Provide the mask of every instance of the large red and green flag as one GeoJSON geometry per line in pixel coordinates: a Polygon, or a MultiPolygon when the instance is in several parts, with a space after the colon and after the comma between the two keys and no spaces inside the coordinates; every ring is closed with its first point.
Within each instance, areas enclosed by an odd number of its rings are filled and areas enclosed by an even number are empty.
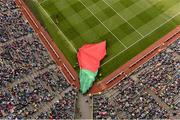
{"type": "Polygon", "coordinates": [[[77,55],[78,59],[78,61],[80,69],[79,77],[80,79],[80,90],[83,94],[87,92],[92,85],[95,80],[96,76],[97,76],[98,70],[100,66],[100,62],[104,57],[106,54],[106,41],[101,42],[96,44],[87,44],[82,46],[79,50],[77,55]]]}

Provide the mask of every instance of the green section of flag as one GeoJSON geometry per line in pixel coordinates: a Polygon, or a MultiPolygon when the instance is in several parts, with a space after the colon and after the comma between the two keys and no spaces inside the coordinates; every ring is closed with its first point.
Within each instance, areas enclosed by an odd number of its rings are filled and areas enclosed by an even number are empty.
{"type": "Polygon", "coordinates": [[[96,72],[92,72],[88,70],[84,69],[80,69],[79,78],[80,76],[80,91],[84,94],[87,92],[92,85],[95,80],[96,74],[97,76],[98,71],[96,72]]]}

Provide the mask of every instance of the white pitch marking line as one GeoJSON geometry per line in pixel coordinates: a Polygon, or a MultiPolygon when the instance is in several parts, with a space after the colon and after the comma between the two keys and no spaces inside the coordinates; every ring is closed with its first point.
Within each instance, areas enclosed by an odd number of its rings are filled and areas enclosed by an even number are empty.
{"type": "Polygon", "coordinates": [[[104,0],[102,1],[111,8],[118,16],[122,19],[130,26],[142,37],[145,37],[132,25],[123,17],[110,5],[104,0]]]}
{"type": "Polygon", "coordinates": [[[174,18],[180,14],[180,12],[176,14],[166,21],[156,28],[150,32],[146,34],[146,35],[135,42],[128,47],[122,51],[121,51],[111,58],[102,64],[101,67],[103,66],[110,61],[125,51],[137,43],[141,41],[141,40],[149,35],[155,31],[159,28],[161,27],[174,18]]]}
{"type": "Polygon", "coordinates": [[[99,19],[86,5],[80,0],[78,0],[80,3],[81,1],[81,3],[93,16],[106,28],[118,41],[126,48],[128,47],[115,35],[114,34],[104,23],[100,20],[99,19]]]}
{"type": "Polygon", "coordinates": [[[48,0],[43,0],[44,1],[38,3],[42,4],[48,0]]]}
{"type": "Polygon", "coordinates": [[[56,27],[59,31],[61,34],[70,45],[77,54],[77,50],[76,49],[65,35],[58,27],[54,22],[49,15],[45,10],[38,2],[39,1],[35,0],[36,2],[46,14],[47,16],[56,27]]]}

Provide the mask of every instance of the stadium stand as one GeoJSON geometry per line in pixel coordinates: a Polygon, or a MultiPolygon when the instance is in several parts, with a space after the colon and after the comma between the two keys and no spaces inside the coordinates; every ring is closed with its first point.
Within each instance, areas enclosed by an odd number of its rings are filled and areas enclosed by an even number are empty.
{"type": "Polygon", "coordinates": [[[0,64],[0,119],[14,119],[37,118],[64,118],[73,119],[74,117],[75,106],[76,96],[76,92],[65,79],[65,78],[55,63],[51,58],[49,54],[38,38],[36,34],[25,19],[13,0],[0,0],[0,64]],[[50,115],[45,117],[44,115],[47,111],[50,115]]]}
{"type": "MultiPolygon", "coordinates": [[[[29,119],[33,118],[38,119],[74,119],[75,113],[75,106],[77,98],[77,91],[67,82],[65,77],[53,60],[51,58],[49,54],[34,32],[17,7],[13,0],[0,0],[0,119],[29,119]]],[[[101,94],[93,96],[93,119],[132,119],[136,118],[143,119],[157,119],[172,118],[179,115],[180,105],[180,82],[179,84],[180,76],[179,68],[180,64],[180,40],[177,40],[171,45],[136,70],[129,76],[128,76],[117,85],[111,89],[101,94]]],[[[123,74],[122,72],[117,75],[123,74]]]]}
{"type": "Polygon", "coordinates": [[[75,97],[76,97],[76,93],[73,89],[67,93],[66,92],[62,99],[56,101],[52,106],[48,112],[46,111],[47,112],[43,112],[36,118],[39,119],[50,119],[48,118],[55,119],[72,119],[74,118],[75,110],[74,103],[76,102],[75,97]]]}
{"type": "Polygon", "coordinates": [[[94,119],[109,119],[107,118],[113,119],[117,119],[117,116],[113,105],[111,104],[113,103],[108,102],[108,98],[106,97],[98,96],[94,96],[93,98],[93,102],[94,106],[93,108],[94,112],[93,110],[94,119]]]}
{"type": "Polygon", "coordinates": [[[106,111],[106,114],[99,114],[104,110],[100,111],[105,105],[100,103],[106,102],[106,105],[111,105],[111,107],[107,107],[114,109],[116,118],[123,119],[131,119],[135,118],[144,119],[160,119],[173,118],[173,115],[177,115],[180,108],[179,98],[180,86],[179,80],[180,76],[179,69],[180,64],[179,51],[179,46],[180,40],[177,40],[171,45],[166,49],[162,51],[157,55],[150,60],[148,62],[141,66],[129,76],[113,88],[106,92],[101,95],[95,96],[100,99],[94,99],[94,112],[93,116],[96,120],[98,118],[102,119],[105,118],[109,118],[113,119],[110,111],[106,111]],[[99,107],[98,112],[96,111],[99,107]]]}

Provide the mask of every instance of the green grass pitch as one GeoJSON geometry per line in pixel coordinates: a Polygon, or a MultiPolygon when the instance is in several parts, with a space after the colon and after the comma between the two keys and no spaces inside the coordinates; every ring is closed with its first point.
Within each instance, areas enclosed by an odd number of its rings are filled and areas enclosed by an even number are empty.
{"type": "Polygon", "coordinates": [[[103,40],[107,40],[107,54],[106,58],[102,61],[100,71],[102,74],[101,80],[136,55],[162,37],[174,28],[180,23],[180,0],[25,0],[25,1],[31,10],[44,27],[45,27],[51,36],[54,41],[61,50],[72,65],[73,67],[77,62],[76,53],[80,47],[84,44],[89,43],[94,43],[99,42],[103,40]]]}

